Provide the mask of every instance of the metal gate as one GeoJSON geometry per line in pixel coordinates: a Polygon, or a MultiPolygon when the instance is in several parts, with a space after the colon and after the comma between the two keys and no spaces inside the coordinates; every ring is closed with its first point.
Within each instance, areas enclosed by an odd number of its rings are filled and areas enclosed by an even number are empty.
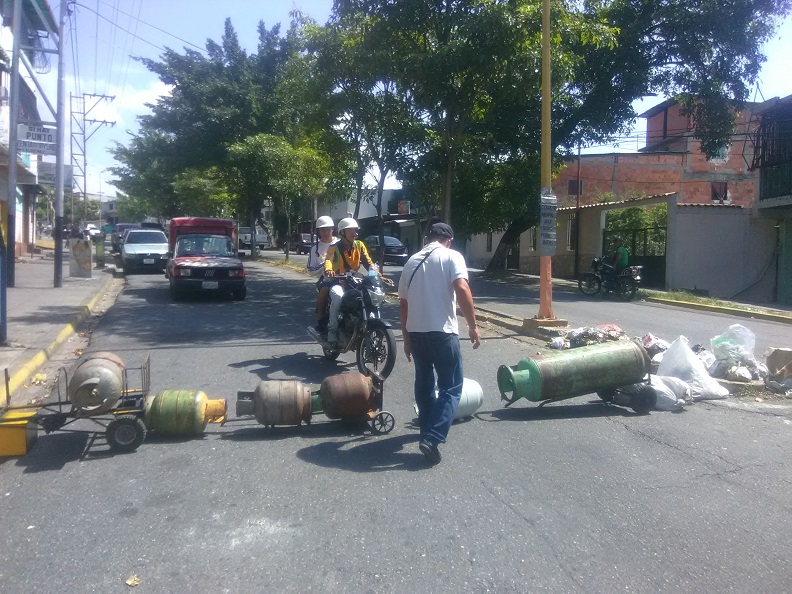
{"type": "Polygon", "coordinates": [[[619,237],[629,252],[629,265],[643,265],[642,286],[661,289],[665,287],[666,255],[667,227],[653,227],[638,229],[625,229],[603,230],[602,254],[610,258],[613,253],[615,237],[619,237]]]}

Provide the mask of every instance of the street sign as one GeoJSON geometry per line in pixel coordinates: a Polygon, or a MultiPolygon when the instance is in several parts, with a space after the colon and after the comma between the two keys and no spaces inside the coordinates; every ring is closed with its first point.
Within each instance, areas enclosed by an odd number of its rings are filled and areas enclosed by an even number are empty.
{"type": "MultiPolygon", "coordinates": [[[[37,169],[38,183],[44,185],[49,185],[54,186],[56,173],[56,163],[41,161],[37,163],[37,169]]],[[[64,188],[72,188],[73,170],[73,165],[64,165],[64,188]]]]}
{"type": "Polygon", "coordinates": [[[557,198],[553,195],[542,195],[540,199],[540,226],[539,246],[540,256],[551,256],[555,255],[556,249],[556,218],[557,198]]]}
{"type": "Polygon", "coordinates": [[[42,126],[34,126],[23,124],[19,124],[18,129],[17,152],[24,152],[33,154],[52,155],[56,155],[56,129],[42,126]]]}

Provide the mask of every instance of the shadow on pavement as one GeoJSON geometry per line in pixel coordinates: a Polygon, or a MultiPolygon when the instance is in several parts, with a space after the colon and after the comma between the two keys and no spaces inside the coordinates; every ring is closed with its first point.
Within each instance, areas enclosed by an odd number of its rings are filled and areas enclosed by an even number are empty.
{"type": "MultiPolygon", "coordinates": [[[[262,357],[230,364],[232,368],[243,369],[248,368],[249,372],[258,376],[259,380],[269,380],[272,376],[280,373],[292,378],[301,378],[297,380],[310,384],[320,384],[328,376],[357,370],[357,363],[340,360],[330,360],[319,354],[311,354],[302,352],[286,355],[267,356],[263,351],[262,357]]],[[[314,347],[321,354],[321,348],[318,344],[314,347]]],[[[255,389],[252,385],[249,389],[255,389]]]]}
{"type": "Polygon", "coordinates": [[[521,407],[519,402],[511,407],[487,412],[488,411],[479,412],[475,415],[477,419],[487,422],[498,421],[531,421],[575,419],[605,417],[633,417],[638,415],[631,410],[617,406],[607,405],[598,401],[592,401],[585,404],[548,404],[544,406],[537,405],[521,407]]]}
{"type": "Polygon", "coordinates": [[[301,449],[297,453],[297,458],[318,466],[356,472],[378,472],[399,470],[404,471],[417,471],[431,468],[417,448],[405,450],[405,445],[417,443],[419,436],[414,434],[389,437],[362,437],[345,441],[327,441],[301,449]]]}

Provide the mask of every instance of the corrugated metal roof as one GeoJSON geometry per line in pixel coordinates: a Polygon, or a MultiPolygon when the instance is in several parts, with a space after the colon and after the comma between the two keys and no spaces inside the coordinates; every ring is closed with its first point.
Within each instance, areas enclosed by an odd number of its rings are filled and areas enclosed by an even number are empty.
{"type": "Polygon", "coordinates": [[[733,208],[742,209],[747,207],[735,204],[724,204],[717,202],[711,203],[687,203],[677,204],[678,207],[688,207],[711,208],[733,208]]]}
{"type": "MultiPolygon", "coordinates": [[[[579,209],[584,209],[607,206],[630,205],[641,205],[640,203],[646,202],[651,200],[657,202],[657,199],[667,198],[676,194],[676,191],[667,193],[643,197],[627,199],[619,201],[594,203],[580,205],[579,209]]],[[[556,210],[560,211],[573,211],[577,209],[577,206],[571,206],[569,207],[561,207],[556,210]]]]}

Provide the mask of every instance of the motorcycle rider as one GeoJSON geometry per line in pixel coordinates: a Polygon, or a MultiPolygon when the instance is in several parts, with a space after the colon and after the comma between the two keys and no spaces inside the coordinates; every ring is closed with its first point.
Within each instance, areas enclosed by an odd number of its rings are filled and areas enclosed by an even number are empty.
{"type": "MultiPolygon", "coordinates": [[[[338,232],[341,240],[329,247],[324,264],[324,274],[326,278],[331,278],[337,275],[343,275],[347,272],[359,270],[362,264],[369,270],[379,271],[369,255],[365,244],[356,238],[360,227],[354,218],[348,217],[339,221],[338,232]]],[[[341,285],[336,283],[330,287],[330,307],[328,325],[328,343],[338,343],[338,317],[344,290],[341,285]]]]}
{"type": "Polygon", "coordinates": [[[317,237],[310,249],[307,265],[307,270],[310,276],[319,277],[316,285],[318,292],[316,308],[316,332],[322,332],[327,323],[324,318],[330,286],[325,280],[324,271],[324,266],[329,247],[340,241],[333,235],[334,221],[330,216],[320,216],[316,221],[317,237]]]}
{"type": "Polygon", "coordinates": [[[621,238],[617,237],[614,244],[614,251],[611,258],[611,265],[604,268],[604,274],[608,285],[612,290],[616,285],[618,276],[620,275],[621,271],[628,267],[629,259],[629,255],[628,251],[622,242],[621,238]]]}

